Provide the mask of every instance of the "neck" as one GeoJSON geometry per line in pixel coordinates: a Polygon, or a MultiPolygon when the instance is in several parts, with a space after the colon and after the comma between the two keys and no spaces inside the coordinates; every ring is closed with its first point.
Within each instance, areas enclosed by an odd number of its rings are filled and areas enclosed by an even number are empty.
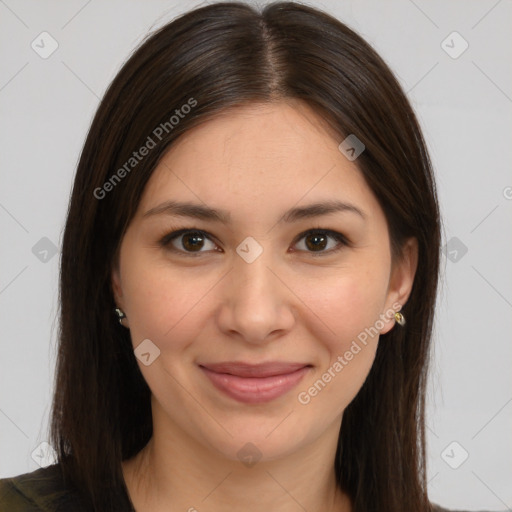
{"type": "Polygon", "coordinates": [[[178,510],[219,512],[228,509],[238,509],[250,512],[269,510],[276,512],[296,512],[300,510],[322,510],[326,512],[351,512],[351,505],[348,496],[340,490],[336,482],[334,467],[334,459],[340,423],[333,426],[327,434],[332,442],[326,443],[325,438],[281,458],[270,460],[261,459],[255,463],[246,465],[237,460],[230,460],[212,448],[199,443],[180,428],[157,428],[162,422],[154,422],[153,436],[144,449],[133,458],[122,463],[123,473],[130,498],[137,512],[178,510]]]}

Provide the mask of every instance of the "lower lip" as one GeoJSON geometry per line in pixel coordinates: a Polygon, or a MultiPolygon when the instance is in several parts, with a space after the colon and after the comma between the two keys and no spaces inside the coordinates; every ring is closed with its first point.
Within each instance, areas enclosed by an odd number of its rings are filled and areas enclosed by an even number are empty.
{"type": "Polygon", "coordinates": [[[214,372],[206,368],[201,366],[201,370],[206,374],[216,388],[223,392],[230,397],[240,402],[247,403],[264,403],[275,399],[281,396],[296,386],[303,378],[310,369],[310,367],[304,367],[291,373],[282,375],[258,378],[250,377],[243,377],[227,374],[214,372]]]}

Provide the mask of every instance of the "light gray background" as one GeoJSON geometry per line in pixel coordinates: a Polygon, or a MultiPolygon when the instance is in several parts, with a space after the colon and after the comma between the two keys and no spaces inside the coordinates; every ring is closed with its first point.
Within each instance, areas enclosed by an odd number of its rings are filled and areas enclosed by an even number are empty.
{"type": "MultiPolygon", "coordinates": [[[[428,401],[428,475],[431,500],[452,508],[500,510],[512,507],[512,345],[510,338],[512,323],[512,216],[511,133],[512,117],[512,6],[510,0],[474,1],[312,1],[308,2],[331,13],[365,37],[385,59],[397,75],[419,117],[435,167],[445,228],[444,243],[449,242],[449,258],[443,256],[443,275],[437,313],[434,354],[428,401]],[[457,58],[450,57],[443,48],[449,45],[454,53],[462,48],[460,40],[446,37],[456,30],[470,46],[457,58]],[[465,451],[470,455],[457,469],[451,468],[462,461],[465,451]]],[[[46,255],[35,245],[45,236],[59,248],[70,188],[83,142],[98,101],[128,55],[150,29],[157,28],[180,13],[206,2],[146,1],[53,1],[0,0],[0,106],[1,112],[0,191],[1,267],[0,280],[1,342],[0,373],[0,478],[35,470],[39,444],[45,441],[54,375],[59,253],[46,255]],[[43,30],[49,32],[60,46],[45,60],[30,46],[43,30]]]]}

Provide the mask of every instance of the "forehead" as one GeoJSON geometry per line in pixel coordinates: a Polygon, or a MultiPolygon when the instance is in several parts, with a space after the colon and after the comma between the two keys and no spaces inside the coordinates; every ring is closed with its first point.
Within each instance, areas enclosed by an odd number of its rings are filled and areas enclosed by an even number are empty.
{"type": "Polygon", "coordinates": [[[367,210],[376,207],[376,201],[356,164],[348,160],[337,148],[341,140],[320,115],[303,103],[279,103],[247,105],[228,110],[185,133],[166,153],[153,173],[146,187],[139,210],[145,211],[160,202],[175,199],[199,201],[213,207],[240,211],[246,214],[257,205],[268,208],[336,198],[354,202],[366,203],[367,210]]]}

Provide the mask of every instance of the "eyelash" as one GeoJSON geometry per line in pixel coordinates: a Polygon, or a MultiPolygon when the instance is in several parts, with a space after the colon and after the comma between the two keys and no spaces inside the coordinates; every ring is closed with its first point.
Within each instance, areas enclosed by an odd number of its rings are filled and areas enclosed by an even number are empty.
{"type": "MultiPolygon", "coordinates": [[[[318,227],[312,228],[299,234],[296,238],[293,245],[295,245],[308,235],[324,234],[338,242],[338,245],[333,249],[318,251],[304,251],[300,250],[299,252],[306,252],[310,254],[314,257],[319,257],[336,253],[346,246],[351,245],[348,239],[342,234],[333,230],[318,227]]],[[[210,251],[202,251],[194,252],[177,249],[170,244],[173,240],[183,235],[190,233],[197,233],[215,244],[213,237],[208,233],[202,230],[194,228],[184,228],[165,234],[158,242],[160,246],[172,252],[189,257],[198,257],[202,254],[210,251]]]]}

